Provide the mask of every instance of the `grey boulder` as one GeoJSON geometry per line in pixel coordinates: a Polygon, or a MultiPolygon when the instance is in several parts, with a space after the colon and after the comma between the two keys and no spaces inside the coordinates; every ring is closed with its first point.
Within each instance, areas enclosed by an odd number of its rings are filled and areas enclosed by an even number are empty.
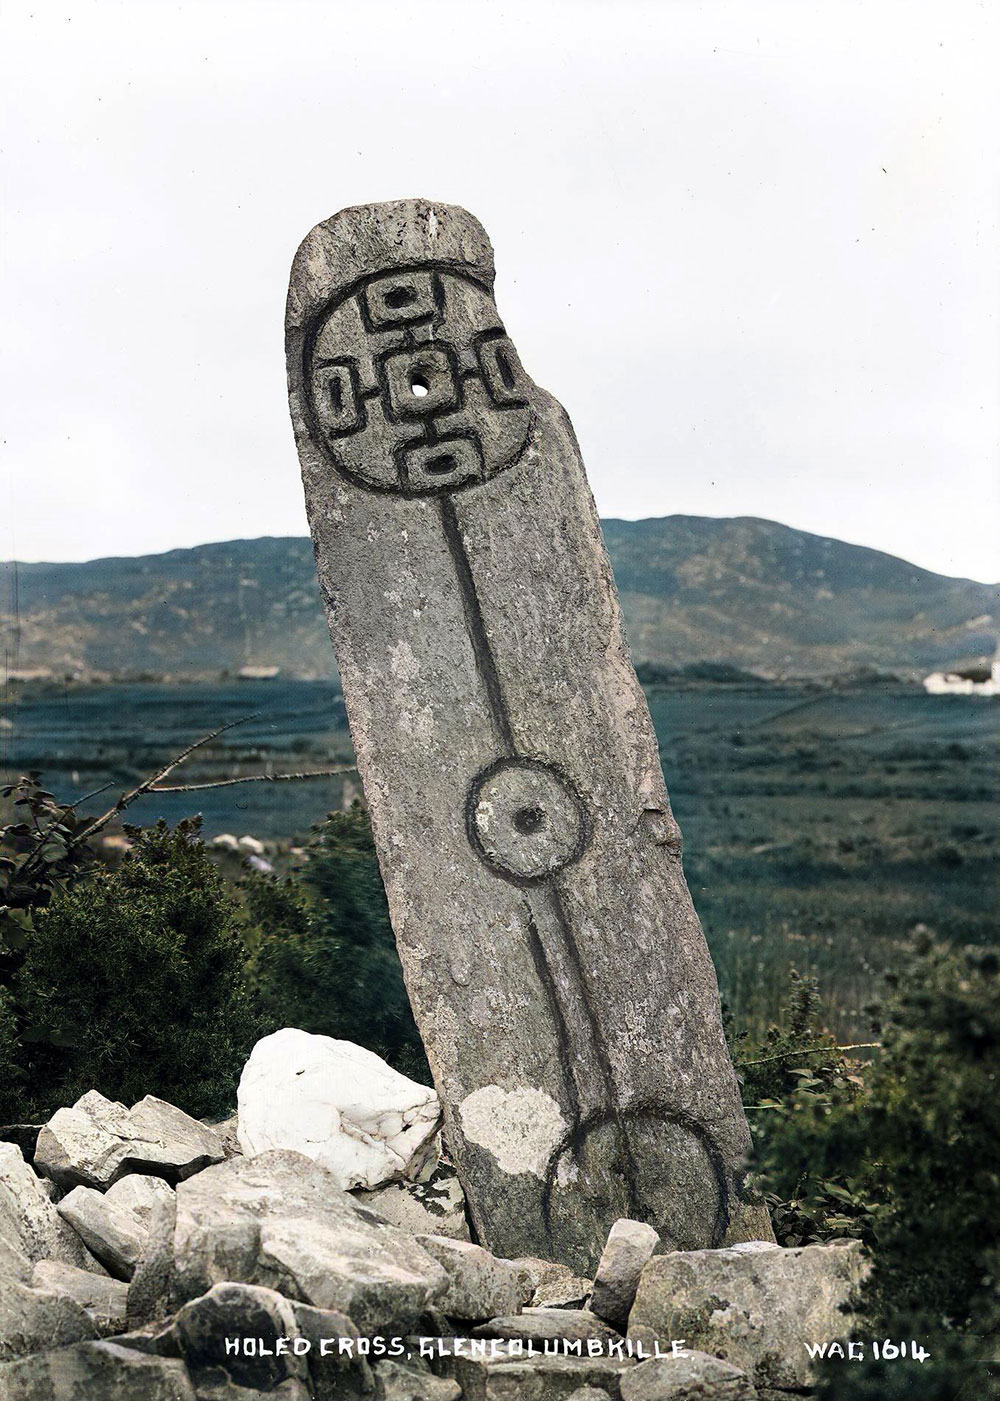
{"type": "Polygon", "coordinates": [[[492,1318],[489,1322],[473,1329],[473,1337],[519,1339],[536,1343],[566,1344],[573,1345],[597,1341],[604,1347],[611,1343],[622,1341],[620,1334],[588,1310],[576,1309],[529,1308],[514,1316],[492,1318]]]}
{"type": "Polygon", "coordinates": [[[449,1279],[443,1267],[411,1237],[357,1204],[327,1169],[294,1150],[274,1150],[252,1157],[234,1157],[180,1183],[171,1202],[158,1205],[146,1251],[129,1290],[129,1319],[135,1324],[166,1316],[223,1280],[260,1285],[316,1307],[347,1314],[363,1333],[406,1333],[445,1292],[449,1279]]]}
{"type": "Polygon", "coordinates": [[[308,1381],[308,1362],[306,1356],[296,1354],[290,1343],[300,1334],[291,1303],[273,1290],[242,1284],[219,1283],[202,1296],[186,1304],[178,1311],[170,1330],[170,1335],[190,1369],[221,1368],[235,1385],[269,1391],[289,1378],[308,1381]],[[226,1338],[255,1341],[252,1350],[227,1351],[226,1338]],[[287,1350],[282,1351],[277,1347],[279,1338],[288,1340],[287,1350]]]}
{"type": "Polygon", "coordinates": [[[458,1383],[453,1380],[436,1376],[428,1370],[386,1359],[375,1366],[375,1401],[461,1401],[462,1393],[458,1383]]]}
{"type": "Polygon", "coordinates": [[[440,1161],[425,1181],[399,1180],[385,1184],[371,1191],[357,1190],[352,1193],[361,1204],[372,1209],[391,1223],[415,1234],[432,1234],[466,1241],[470,1239],[464,1194],[453,1167],[440,1161]]]}
{"type": "Polygon", "coordinates": [[[31,1288],[70,1297],[87,1311],[102,1336],[118,1332],[125,1326],[127,1291],[126,1284],[102,1274],[98,1275],[58,1260],[42,1260],[34,1265],[31,1277],[31,1288]]]}
{"type": "Polygon", "coordinates": [[[421,1247],[443,1267],[449,1277],[446,1292],[435,1303],[435,1307],[450,1318],[467,1321],[483,1320],[498,1314],[508,1314],[520,1311],[523,1286],[522,1272],[511,1262],[496,1257],[486,1250],[472,1243],[433,1235],[421,1235],[416,1238],[421,1247]]]}
{"type": "Polygon", "coordinates": [[[0,1361],[6,1361],[46,1349],[97,1337],[97,1328],[89,1314],[80,1304],[68,1296],[30,1287],[16,1280],[0,1278],[0,1361]]]}
{"type": "Polygon", "coordinates": [[[696,1351],[685,1351],[679,1355],[650,1359],[639,1364],[622,1379],[621,1393],[622,1401],[755,1401],[757,1393],[745,1372],[718,1358],[696,1351]]]}
{"type": "Polygon", "coordinates": [[[660,1238],[653,1226],[637,1221],[623,1218],[616,1221],[610,1231],[600,1259],[594,1281],[591,1305],[593,1312],[621,1331],[625,1330],[643,1268],[660,1243],[660,1238]]]}
{"type": "Polygon", "coordinates": [[[0,1367],[0,1401],[200,1401],[181,1360],[139,1353],[110,1341],[85,1342],[61,1348],[54,1338],[54,1349],[0,1367]]]}
{"type": "Polygon", "coordinates": [[[523,1302],[535,1307],[572,1308],[583,1307],[591,1297],[593,1286],[592,1281],[576,1274],[570,1269],[562,1264],[531,1257],[523,1257],[511,1262],[524,1271],[531,1284],[523,1302]]]}
{"type": "Polygon", "coordinates": [[[223,1138],[215,1131],[162,1100],[149,1095],[129,1109],[90,1090],[71,1107],[59,1109],[39,1133],[34,1160],[37,1169],[65,1189],[80,1185],[105,1190],[126,1173],[144,1173],[159,1176],[170,1182],[180,1181],[225,1157],[223,1138]]]}
{"type": "Polygon", "coordinates": [[[462,1390],[463,1401],[562,1401],[581,1388],[595,1389],[621,1401],[620,1380],[634,1364],[609,1357],[545,1356],[522,1357],[512,1356],[485,1357],[464,1355],[443,1358],[437,1367],[443,1374],[457,1380],[462,1390]]]}
{"type": "Polygon", "coordinates": [[[373,1384],[371,1370],[365,1361],[339,1351],[334,1344],[345,1338],[354,1346],[359,1338],[358,1330],[347,1316],[289,1300],[271,1289],[245,1284],[219,1283],[201,1297],[183,1306],[167,1329],[155,1338],[155,1350],[181,1354],[202,1396],[230,1398],[244,1395],[293,1396],[302,1388],[303,1394],[318,1401],[351,1401],[356,1397],[371,1397],[373,1384]]]}
{"type": "Polygon", "coordinates": [[[160,1178],[137,1174],[131,1174],[118,1180],[104,1194],[90,1187],[76,1187],[58,1204],[58,1212],[75,1231],[93,1254],[120,1280],[130,1280],[148,1239],[151,1218],[157,1204],[173,1197],[173,1189],[160,1178]]]}
{"type": "Polygon", "coordinates": [[[747,1372],[756,1386],[805,1390],[813,1379],[807,1345],[830,1342],[848,1337],[853,1320],[843,1307],[869,1270],[860,1242],[850,1241],[785,1249],[763,1243],[760,1248],[676,1252],[654,1257],[645,1265],[629,1321],[629,1337],[649,1344],[683,1338],[686,1346],[719,1357],[747,1372]]]}
{"type": "Polygon", "coordinates": [[[88,1253],[82,1241],[60,1216],[41,1181],[13,1144],[0,1141],[0,1274],[27,1282],[32,1264],[43,1259],[59,1260],[98,1273],[103,1273],[100,1265],[88,1253]]]}

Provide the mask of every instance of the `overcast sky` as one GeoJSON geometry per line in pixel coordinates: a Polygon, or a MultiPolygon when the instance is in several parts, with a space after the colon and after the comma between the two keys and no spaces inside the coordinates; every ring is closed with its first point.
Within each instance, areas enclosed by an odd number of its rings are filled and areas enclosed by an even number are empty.
{"type": "Polygon", "coordinates": [[[359,0],[4,3],[2,24],[4,473],[0,557],[68,560],[307,530],[284,388],[282,321],[289,260],[310,225],[349,204],[415,195],[467,205],[485,224],[496,248],[498,305],[529,373],[564,402],[573,418],[602,515],[752,514],[899,554],[936,571],[991,580],[1000,577],[998,158],[998,30],[991,3],[543,0],[519,3],[359,0]]]}

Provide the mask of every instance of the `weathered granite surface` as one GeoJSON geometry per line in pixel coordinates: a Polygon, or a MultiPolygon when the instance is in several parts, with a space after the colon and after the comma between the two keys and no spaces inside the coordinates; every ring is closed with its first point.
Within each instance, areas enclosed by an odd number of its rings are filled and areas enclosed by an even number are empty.
{"type": "Polygon", "coordinates": [[[58,1260],[103,1275],[103,1269],[89,1253],[76,1233],[62,1218],[45,1190],[45,1186],[13,1144],[2,1142],[0,1146],[0,1275],[28,1282],[32,1264],[41,1260],[58,1260]]]}
{"type": "Polygon", "coordinates": [[[0,1363],[45,1349],[97,1337],[97,1327],[86,1309],[69,1295],[32,1287],[10,1278],[0,1277],[0,1363]]]}
{"type": "Polygon", "coordinates": [[[127,1298],[127,1288],[124,1283],[105,1275],[99,1275],[59,1260],[44,1259],[33,1265],[30,1283],[33,1289],[68,1296],[86,1310],[100,1333],[104,1335],[120,1331],[125,1325],[127,1298]]]}
{"type": "Polygon", "coordinates": [[[226,1156],[221,1137],[213,1130],[166,1102],[149,1094],[129,1109],[93,1090],[80,1097],[72,1107],[60,1108],[39,1132],[34,1159],[37,1169],[64,1189],[78,1185],[104,1190],[128,1173],[153,1174],[175,1183],[226,1156]]]}
{"type": "Polygon", "coordinates": [[[620,1339],[621,1334],[587,1309],[563,1309],[531,1307],[515,1315],[495,1317],[471,1330],[474,1338],[518,1339],[543,1344],[547,1342],[554,1345],[596,1342],[603,1346],[620,1339]]]}
{"type": "Polygon", "coordinates": [[[566,1267],[553,1262],[530,1258],[522,1258],[513,1262],[525,1271],[530,1287],[523,1301],[535,1307],[570,1308],[583,1306],[591,1297],[593,1286],[592,1281],[577,1275],[566,1267]]]}
{"type": "Polygon", "coordinates": [[[131,1279],[148,1239],[150,1224],[156,1204],[172,1199],[173,1189],[161,1179],[140,1174],[129,1174],[116,1182],[103,1194],[92,1188],[77,1186],[58,1203],[58,1213],[69,1223],[96,1258],[118,1279],[124,1281],[131,1279]]]}
{"type": "Polygon", "coordinates": [[[251,1158],[237,1157],[212,1167],[181,1183],[171,1202],[158,1211],[151,1224],[149,1245],[131,1283],[128,1302],[130,1323],[139,1324],[165,1316],[221,1281],[260,1285],[317,1308],[347,1313],[363,1332],[405,1333],[445,1293],[448,1274],[410,1235],[382,1221],[341,1190],[329,1170],[291,1150],[273,1150],[251,1158]]]}
{"type": "Polygon", "coordinates": [[[448,1286],[444,1294],[435,1300],[435,1308],[451,1319],[471,1321],[483,1320],[498,1314],[520,1312],[525,1273],[516,1263],[498,1258],[478,1245],[465,1241],[433,1235],[420,1235],[415,1238],[420,1247],[441,1265],[448,1275],[448,1286]]]}
{"type": "Polygon", "coordinates": [[[0,1368],[0,1401],[115,1401],[204,1401],[207,1392],[196,1393],[181,1359],[142,1355],[113,1341],[80,1343],[74,1346],[60,1346],[53,1338],[51,1350],[30,1356],[0,1368]]]}
{"type": "Polygon", "coordinates": [[[625,1330],[643,1267],[659,1245],[659,1237],[654,1228],[645,1223],[621,1219],[612,1226],[599,1262],[592,1293],[591,1307],[595,1313],[621,1331],[625,1330]]]}
{"type": "Polygon", "coordinates": [[[652,1359],[642,1362],[623,1378],[621,1388],[622,1401],[756,1401],[757,1394],[746,1373],[726,1362],[698,1351],[684,1351],[680,1355],[652,1359]]]}
{"type": "Polygon", "coordinates": [[[650,1345],[656,1340],[685,1339],[685,1346],[718,1357],[745,1371],[757,1386],[802,1391],[815,1379],[807,1346],[849,1337],[853,1320],[844,1308],[870,1267],[861,1242],[853,1240],[791,1248],[767,1247],[672,1253],[653,1257],[644,1267],[628,1324],[629,1337],[650,1345]]]}
{"type": "Polygon", "coordinates": [[[743,1166],[749,1135],[723,1036],[715,974],[682,874],[679,831],[671,813],[650,716],[625,643],[619,605],[577,443],[565,411],[526,375],[493,303],[493,253],[482,227],[460,208],[412,200],[345,210],[309,233],[293,262],[286,317],[290,399],[320,580],[407,985],[445,1112],[447,1137],[480,1239],[502,1255],[550,1254],[586,1273],[593,1272],[612,1221],[623,1216],[654,1222],[669,1244],[694,1249],[767,1232],[766,1215],[744,1202],[743,1166]]]}

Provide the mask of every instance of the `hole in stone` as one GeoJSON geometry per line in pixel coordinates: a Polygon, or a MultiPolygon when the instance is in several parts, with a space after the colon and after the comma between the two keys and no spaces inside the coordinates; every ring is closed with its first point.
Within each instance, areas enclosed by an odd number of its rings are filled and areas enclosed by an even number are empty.
{"type": "Polygon", "coordinates": [[[533,835],[544,827],[546,820],[546,815],[543,809],[537,806],[527,806],[517,810],[513,816],[513,824],[516,830],[525,835],[533,835]]]}
{"type": "Polygon", "coordinates": [[[415,398],[423,398],[429,393],[430,385],[426,377],[421,373],[416,373],[411,376],[410,383],[411,392],[415,398]]]}
{"type": "Polygon", "coordinates": [[[384,301],[386,306],[391,309],[400,309],[413,303],[417,297],[416,289],[409,285],[392,288],[385,296],[384,301]]]}
{"type": "Polygon", "coordinates": [[[427,460],[424,465],[425,472],[434,475],[445,475],[455,470],[457,465],[454,457],[450,454],[442,454],[427,460]]]}
{"type": "Polygon", "coordinates": [[[343,410],[343,391],[341,381],[339,376],[333,376],[329,382],[329,392],[332,411],[336,415],[340,415],[343,410]]]}

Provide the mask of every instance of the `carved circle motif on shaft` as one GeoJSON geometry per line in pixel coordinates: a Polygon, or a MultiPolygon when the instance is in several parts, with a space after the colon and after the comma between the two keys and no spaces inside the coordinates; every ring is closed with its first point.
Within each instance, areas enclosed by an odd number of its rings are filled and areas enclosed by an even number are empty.
{"type": "Polygon", "coordinates": [[[585,847],[588,834],[584,805],[571,783],[552,766],[536,760],[511,758],[493,764],[474,779],[469,799],[469,833],[471,841],[486,863],[503,875],[520,883],[533,884],[549,878],[577,859],[585,847]]]}

